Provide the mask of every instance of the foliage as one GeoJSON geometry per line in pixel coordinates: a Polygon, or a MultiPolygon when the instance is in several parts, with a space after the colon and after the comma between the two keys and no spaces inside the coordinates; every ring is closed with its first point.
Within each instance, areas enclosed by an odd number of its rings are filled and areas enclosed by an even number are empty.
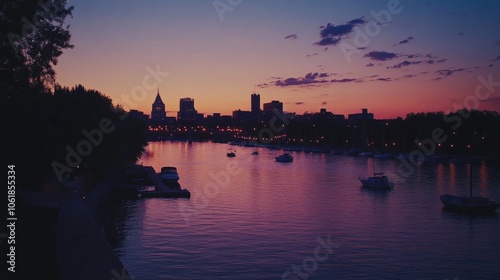
{"type": "Polygon", "coordinates": [[[55,84],[55,73],[53,66],[57,64],[58,60],[64,49],[71,48],[69,26],[64,26],[64,20],[71,15],[73,7],[66,7],[66,0],[48,0],[42,1],[22,0],[0,1],[0,89],[2,89],[4,98],[22,92],[26,94],[27,89],[36,89],[30,93],[37,94],[47,92],[48,88],[55,84]]]}

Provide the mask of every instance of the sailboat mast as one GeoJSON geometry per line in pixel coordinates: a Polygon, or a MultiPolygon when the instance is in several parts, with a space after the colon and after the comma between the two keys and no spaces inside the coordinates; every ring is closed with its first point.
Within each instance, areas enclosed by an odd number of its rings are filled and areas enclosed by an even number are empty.
{"type": "Polygon", "coordinates": [[[470,196],[472,199],[472,163],[469,163],[469,170],[470,176],[469,174],[470,180],[470,196]]]}

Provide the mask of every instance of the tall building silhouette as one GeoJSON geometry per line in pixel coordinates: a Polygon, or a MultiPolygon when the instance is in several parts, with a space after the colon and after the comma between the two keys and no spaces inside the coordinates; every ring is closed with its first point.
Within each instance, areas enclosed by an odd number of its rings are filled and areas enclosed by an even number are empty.
{"type": "Polygon", "coordinates": [[[181,121],[195,121],[197,118],[198,113],[195,109],[194,104],[194,99],[190,98],[181,98],[180,101],[179,105],[178,120],[181,121]]]}
{"type": "Polygon", "coordinates": [[[273,101],[266,103],[263,104],[264,110],[265,113],[269,113],[273,111],[273,109],[275,109],[282,113],[283,113],[283,103],[279,101],[273,100],[273,101]]]}
{"type": "Polygon", "coordinates": [[[374,118],[374,114],[368,112],[368,109],[364,108],[362,109],[362,113],[350,114],[348,116],[348,120],[352,121],[355,120],[373,120],[374,118]]]}
{"type": "Polygon", "coordinates": [[[261,111],[260,106],[260,94],[253,93],[251,96],[251,112],[254,114],[256,114],[260,112],[261,111]]]}
{"type": "Polygon", "coordinates": [[[163,102],[159,93],[159,89],[158,88],[158,92],[154,102],[153,102],[152,106],[151,117],[151,121],[156,123],[160,123],[165,121],[166,117],[165,105],[163,102]]]}

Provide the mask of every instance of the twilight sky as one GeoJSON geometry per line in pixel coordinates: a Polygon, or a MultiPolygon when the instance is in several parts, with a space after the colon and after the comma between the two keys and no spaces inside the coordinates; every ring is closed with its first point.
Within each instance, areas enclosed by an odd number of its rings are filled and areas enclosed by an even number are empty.
{"type": "Polygon", "coordinates": [[[262,103],[277,99],[283,102],[285,111],[298,113],[317,112],[322,108],[341,114],[355,113],[366,107],[378,118],[404,117],[408,112],[449,111],[464,106],[464,102],[479,109],[500,111],[500,87],[482,86],[479,92],[484,99],[475,104],[474,92],[480,84],[478,77],[500,82],[500,1],[462,1],[376,0],[353,1],[313,0],[308,1],[290,0],[152,0],[142,1],[120,0],[73,0],[68,3],[74,6],[73,18],[68,20],[75,48],[64,52],[56,68],[58,83],[67,86],[82,85],[100,91],[128,109],[134,108],[149,114],[158,86],[169,116],[175,116],[181,97],[194,97],[197,111],[208,115],[217,112],[228,114],[237,109],[250,110],[250,94],[255,91],[260,94],[262,103]],[[150,69],[160,69],[160,83],[151,78],[150,69]]]}

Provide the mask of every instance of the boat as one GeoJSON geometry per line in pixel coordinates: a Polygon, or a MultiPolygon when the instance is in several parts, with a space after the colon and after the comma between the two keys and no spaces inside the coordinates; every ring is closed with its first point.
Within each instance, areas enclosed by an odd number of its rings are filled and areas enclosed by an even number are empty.
{"type": "Polygon", "coordinates": [[[161,168],[160,172],[156,172],[152,166],[143,166],[136,165],[129,167],[129,172],[133,172],[142,176],[145,177],[144,184],[132,184],[127,180],[119,186],[124,194],[131,198],[157,198],[161,197],[166,198],[190,198],[190,191],[186,189],[182,189],[178,181],[179,180],[179,176],[175,167],[171,166],[165,166],[161,168]]]}
{"type": "MultiPolygon", "coordinates": [[[[362,183],[362,187],[375,190],[391,190],[395,187],[395,183],[391,182],[389,178],[382,172],[374,172],[372,176],[365,178],[358,178],[361,182],[362,183]]],[[[376,160],[372,159],[373,170],[375,170],[374,163],[375,165],[375,161],[376,160]]]]}
{"type": "Polygon", "coordinates": [[[374,173],[374,176],[372,176],[365,178],[359,178],[362,184],[362,187],[379,190],[391,190],[394,188],[395,184],[389,180],[388,176],[384,175],[384,173],[374,173]]]}
{"type": "Polygon", "coordinates": [[[227,157],[235,157],[236,155],[236,151],[233,149],[228,149],[227,154],[226,153],[227,157]]]}
{"type": "Polygon", "coordinates": [[[457,212],[470,213],[492,213],[500,207],[500,203],[497,203],[485,197],[473,196],[472,181],[472,168],[469,163],[470,181],[469,187],[470,191],[469,196],[458,196],[447,194],[440,196],[440,199],[443,204],[445,209],[457,212]]]}
{"type": "Polygon", "coordinates": [[[344,154],[344,150],[342,149],[332,149],[331,154],[336,155],[342,155],[344,154]]]}
{"type": "Polygon", "coordinates": [[[293,162],[293,156],[288,153],[282,153],[284,154],[275,157],[275,160],[278,162],[293,162]]]}
{"type": "Polygon", "coordinates": [[[410,156],[410,154],[408,153],[401,153],[394,158],[402,160],[404,159],[409,160],[410,156]]]}
{"type": "Polygon", "coordinates": [[[375,158],[382,159],[390,159],[394,157],[389,153],[376,153],[373,155],[375,158]]]}
{"type": "Polygon", "coordinates": [[[176,182],[179,180],[179,176],[177,170],[177,168],[172,166],[164,166],[163,168],[162,166],[160,173],[160,177],[163,181],[172,182],[176,182]]]}
{"type": "Polygon", "coordinates": [[[359,155],[361,151],[357,148],[353,148],[345,152],[345,155],[354,156],[359,156],[359,155]]]}
{"type": "Polygon", "coordinates": [[[454,164],[465,164],[467,163],[467,159],[463,157],[456,157],[449,159],[449,161],[447,162],[454,164]]]}
{"type": "Polygon", "coordinates": [[[364,151],[360,153],[360,156],[369,157],[373,157],[374,155],[374,153],[370,151],[364,151]]]}

